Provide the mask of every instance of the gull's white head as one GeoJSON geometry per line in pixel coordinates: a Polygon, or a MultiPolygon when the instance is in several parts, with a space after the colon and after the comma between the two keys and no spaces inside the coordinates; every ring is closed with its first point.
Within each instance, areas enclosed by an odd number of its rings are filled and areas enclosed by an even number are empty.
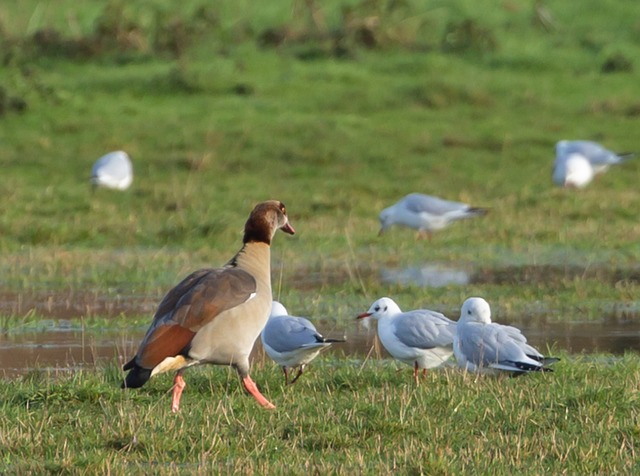
{"type": "Polygon", "coordinates": [[[462,306],[459,322],[468,322],[491,323],[491,313],[490,306],[487,301],[479,297],[473,297],[466,299],[462,306]]]}
{"type": "Polygon", "coordinates": [[[383,297],[375,301],[370,307],[368,311],[357,316],[358,319],[363,319],[369,317],[371,317],[377,320],[384,317],[394,315],[400,313],[401,311],[399,307],[392,299],[387,297],[383,297]]]}
{"type": "Polygon", "coordinates": [[[280,316],[284,316],[288,315],[288,312],[286,308],[279,302],[274,300],[272,303],[271,313],[270,315],[271,317],[280,316]]]}
{"type": "Polygon", "coordinates": [[[95,187],[103,187],[120,190],[125,190],[131,185],[133,178],[133,170],[131,160],[126,152],[122,151],[115,151],[107,154],[98,159],[92,167],[91,182],[95,187]]]}
{"type": "Polygon", "coordinates": [[[388,207],[380,212],[379,217],[380,225],[381,227],[378,235],[382,235],[385,229],[389,228],[390,226],[394,224],[395,220],[395,216],[394,207],[388,207]]]}
{"type": "Polygon", "coordinates": [[[556,153],[556,157],[558,158],[565,154],[566,151],[570,143],[570,141],[566,140],[562,140],[558,142],[557,141],[555,148],[556,153]]]}

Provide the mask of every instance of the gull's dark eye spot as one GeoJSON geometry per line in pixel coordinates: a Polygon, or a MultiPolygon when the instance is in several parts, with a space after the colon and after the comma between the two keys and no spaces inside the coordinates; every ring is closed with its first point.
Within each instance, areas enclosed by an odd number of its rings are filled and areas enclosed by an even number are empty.
{"type": "Polygon", "coordinates": [[[380,306],[377,306],[373,309],[377,312],[380,310],[380,306]]]}

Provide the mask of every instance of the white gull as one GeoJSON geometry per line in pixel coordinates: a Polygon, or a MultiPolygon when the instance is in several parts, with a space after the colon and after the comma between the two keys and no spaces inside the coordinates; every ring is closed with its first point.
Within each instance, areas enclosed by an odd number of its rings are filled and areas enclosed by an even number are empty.
{"type": "Polygon", "coordinates": [[[276,363],[282,367],[285,377],[285,384],[294,384],[302,374],[306,365],[318,356],[320,352],[326,349],[333,343],[346,341],[342,339],[328,339],[323,337],[308,319],[289,315],[287,310],[279,301],[273,301],[271,313],[266,325],[261,334],[262,343],[266,352],[276,363]],[[288,370],[295,367],[299,368],[296,376],[289,382],[288,370]]]}
{"type": "Polygon", "coordinates": [[[620,164],[635,155],[631,153],[616,154],[596,142],[581,140],[562,140],[557,143],[555,148],[556,154],[552,175],[552,179],[555,184],[563,187],[584,188],[592,181],[595,176],[604,172],[612,165],[620,164]]]}
{"type": "Polygon", "coordinates": [[[418,382],[419,369],[423,369],[423,376],[427,368],[433,368],[441,365],[450,358],[453,353],[452,345],[456,327],[456,323],[440,313],[425,309],[418,309],[406,312],[402,312],[400,308],[391,298],[384,297],[375,301],[367,312],[358,315],[358,320],[370,317],[378,320],[378,335],[385,349],[395,358],[414,367],[414,379],[418,382]]]}
{"type": "Polygon", "coordinates": [[[102,187],[120,190],[125,190],[130,186],[133,180],[133,170],[131,161],[127,153],[120,151],[115,151],[107,154],[98,159],[92,167],[91,182],[95,187],[102,187]]]}
{"type": "Polygon", "coordinates": [[[485,215],[489,211],[485,208],[472,207],[464,203],[447,200],[433,196],[417,193],[411,193],[393,205],[381,211],[379,218],[381,224],[380,235],[388,228],[395,224],[417,229],[419,237],[429,236],[435,231],[445,228],[453,222],[462,219],[485,215]]]}
{"type": "Polygon", "coordinates": [[[498,373],[504,371],[515,373],[523,373],[533,371],[552,371],[546,366],[555,362],[560,359],[545,356],[528,344],[527,340],[520,330],[514,327],[497,324],[491,321],[491,312],[490,307],[486,300],[478,297],[467,298],[463,304],[454,340],[454,352],[459,366],[470,371],[485,373],[498,373]]]}

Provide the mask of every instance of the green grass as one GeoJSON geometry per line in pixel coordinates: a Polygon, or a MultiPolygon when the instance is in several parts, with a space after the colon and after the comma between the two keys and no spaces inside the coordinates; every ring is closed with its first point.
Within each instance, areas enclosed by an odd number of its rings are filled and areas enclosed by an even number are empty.
{"type": "MultiPolygon", "coordinates": [[[[285,202],[297,235],[275,237],[273,249],[274,294],[295,314],[333,318],[341,327],[383,294],[395,298],[402,308],[430,307],[455,317],[464,298],[476,294],[488,299],[499,322],[600,319],[623,307],[637,321],[640,253],[637,202],[640,162],[630,161],[581,191],[559,190],[550,181],[553,146],[559,139],[594,139],[617,151],[637,150],[640,8],[634,1],[546,2],[554,21],[541,24],[529,0],[509,0],[489,9],[477,1],[327,1],[310,11],[306,2],[274,1],[258,7],[253,2],[188,0],[177,7],[166,1],[25,1],[0,4],[0,295],[61,297],[94,292],[97,299],[137,295],[156,301],[192,269],[223,264],[237,251],[244,221],[255,202],[274,197],[285,202]],[[489,216],[455,225],[420,243],[410,230],[395,229],[378,239],[378,211],[414,190],[491,208],[489,216]],[[417,266],[433,262],[472,273],[472,283],[435,288],[382,283],[381,269],[417,266]],[[134,162],[135,182],[128,192],[91,191],[87,177],[96,158],[117,148],[127,150],[134,162]]],[[[295,388],[282,388],[277,368],[259,366],[252,374],[279,409],[265,413],[243,394],[232,371],[190,371],[183,414],[168,413],[168,375],[137,392],[120,392],[116,365],[67,376],[34,374],[1,385],[0,473],[288,472],[449,473],[509,474],[637,472],[638,407],[638,357],[630,354],[615,362],[564,355],[554,374],[502,380],[477,379],[453,371],[433,372],[417,390],[388,364],[322,361],[295,388]]],[[[0,317],[4,333],[37,326],[44,316],[29,308],[0,317]]],[[[74,317],[95,328],[147,321],[136,310],[111,319],[89,312],[74,317]]]]}
{"type": "Polygon", "coordinates": [[[243,392],[234,373],[219,369],[189,371],[180,414],[170,413],[170,376],[158,377],[142,390],[123,392],[117,388],[121,375],[113,365],[98,372],[82,372],[53,379],[35,372],[1,388],[0,470],[4,472],[93,473],[97,472],[174,474],[256,472],[283,473],[317,472],[339,474],[354,471],[371,475],[396,471],[406,474],[524,474],[559,473],[582,474],[613,473],[632,474],[639,469],[637,460],[639,359],[635,354],[614,360],[565,357],[554,373],[509,379],[480,378],[451,369],[430,372],[416,388],[408,366],[398,373],[389,361],[347,362],[320,359],[294,387],[283,387],[282,375],[275,366],[259,367],[252,372],[267,396],[278,406],[275,411],[265,411],[243,392]]]}

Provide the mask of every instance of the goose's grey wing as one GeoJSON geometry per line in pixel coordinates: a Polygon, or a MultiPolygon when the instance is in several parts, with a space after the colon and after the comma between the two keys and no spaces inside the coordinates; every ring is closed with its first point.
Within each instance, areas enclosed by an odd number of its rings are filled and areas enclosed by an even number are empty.
{"type": "Polygon", "coordinates": [[[404,344],[410,347],[425,349],[440,347],[452,346],[456,327],[456,322],[450,320],[443,315],[432,311],[422,310],[417,310],[404,313],[396,319],[394,334],[404,344]]]}

